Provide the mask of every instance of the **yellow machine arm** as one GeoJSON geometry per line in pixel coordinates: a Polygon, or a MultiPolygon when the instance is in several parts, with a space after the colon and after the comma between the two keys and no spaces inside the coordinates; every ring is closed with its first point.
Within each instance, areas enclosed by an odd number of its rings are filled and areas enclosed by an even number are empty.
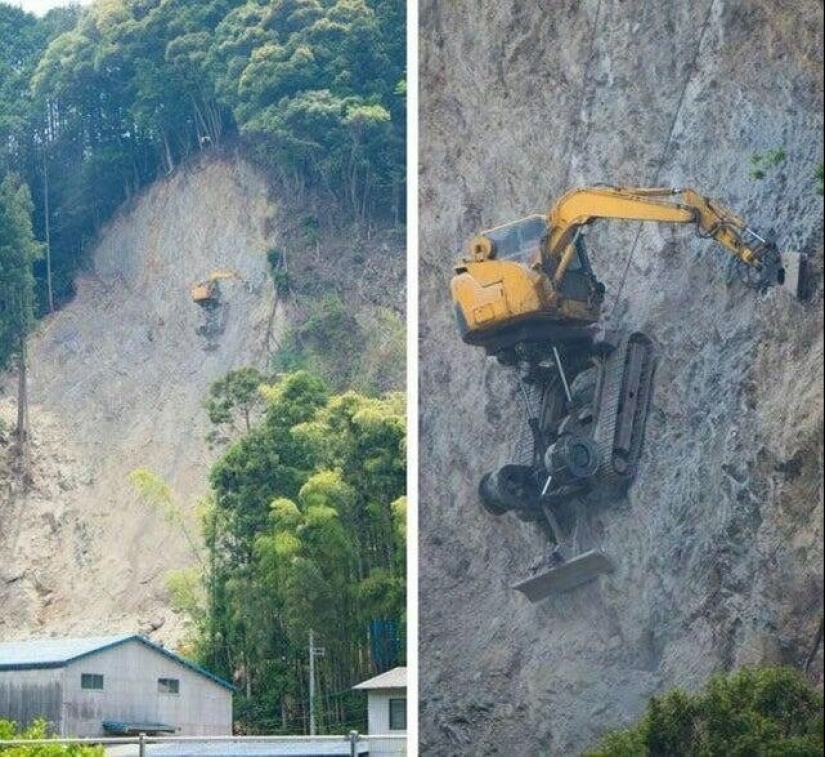
{"type": "Polygon", "coordinates": [[[726,248],[737,258],[760,273],[761,283],[770,287],[780,277],[781,259],[774,246],[754,231],[739,217],[720,204],[689,189],[596,187],[573,190],[564,195],[548,212],[548,241],[542,255],[544,267],[553,269],[553,280],[557,285],[564,276],[576,250],[571,243],[580,228],[598,219],[612,219],[677,223],[695,223],[703,235],[713,239],[726,248]],[[676,202],[670,201],[673,197],[679,198],[676,202]]]}
{"type": "Polygon", "coordinates": [[[805,268],[801,255],[787,282],[783,258],[772,241],[757,234],[736,214],[691,189],[646,188],[597,186],[572,190],[561,197],[544,216],[534,215],[481,232],[470,241],[468,256],[456,266],[451,287],[458,327],[465,342],[485,346],[490,352],[520,340],[541,338],[549,322],[555,329],[581,326],[599,321],[605,289],[592,270],[579,233],[585,225],[604,219],[694,224],[700,234],[717,242],[729,251],[747,273],[746,283],[762,291],[780,283],[797,293],[805,268]]]}
{"type": "Polygon", "coordinates": [[[214,269],[208,276],[206,280],[211,282],[226,279],[240,279],[240,275],[235,271],[231,269],[214,269]]]}

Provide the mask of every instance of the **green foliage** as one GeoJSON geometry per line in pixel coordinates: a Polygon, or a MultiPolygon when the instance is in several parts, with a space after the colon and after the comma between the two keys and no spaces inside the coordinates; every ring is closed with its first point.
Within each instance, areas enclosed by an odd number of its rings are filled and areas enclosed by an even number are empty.
{"type": "Polygon", "coordinates": [[[333,293],[327,293],[309,304],[303,322],[288,331],[273,360],[273,368],[278,371],[308,370],[319,375],[336,388],[352,385],[354,376],[358,369],[358,358],[365,352],[367,340],[351,309],[346,306],[339,296],[333,293]]]}
{"type": "Polygon", "coordinates": [[[660,698],[652,697],[645,715],[636,727],[607,735],[598,749],[588,753],[589,757],[638,757],[664,755],[692,757],[707,756],[793,755],[797,757],[812,757],[823,754],[823,696],[796,671],[787,668],[744,669],[729,675],[715,676],[700,693],[691,696],[677,689],[660,698]]]}
{"type": "Polygon", "coordinates": [[[290,281],[286,266],[286,262],[284,256],[280,250],[276,248],[271,248],[267,253],[267,259],[270,267],[270,271],[277,294],[281,296],[286,296],[290,290],[290,281]]]}
{"type": "Polygon", "coordinates": [[[193,557],[198,560],[202,560],[200,547],[190,531],[187,522],[187,518],[181,505],[175,498],[169,485],[153,472],[147,468],[139,468],[130,472],[128,477],[137,492],[147,504],[161,514],[166,522],[178,528],[187,540],[193,557]]]}
{"type": "Polygon", "coordinates": [[[786,151],[782,148],[780,148],[763,153],[755,152],[750,157],[751,170],[750,173],[752,179],[759,180],[764,179],[770,172],[784,162],[787,156],[786,151]]]}
{"type": "Polygon", "coordinates": [[[287,331],[272,360],[273,371],[308,370],[320,376],[336,390],[351,386],[368,392],[381,392],[405,384],[406,334],[404,320],[390,308],[362,309],[356,319],[354,309],[333,293],[328,293],[316,299],[307,301],[303,320],[287,331]]]}
{"type": "Polygon", "coordinates": [[[319,230],[320,232],[320,224],[318,219],[315,215],[307,214],[301,219],[301,227],[306,237],[306,242],[313,243],[317,241],[319,230]]]}
{"type": "Polygon", "coordinates": [[[363,726],[363,700],[348,693],[351,685],[375,672],[369,665],[369,621],[388,617],[403,625],[405,601],[405,403],[402,394],[373,398],[352,392],[331,396],[320,379],[306,372],[296,372],[260,389],[266,403],[264,418],[228,447],[211,471],[215,507],[204,517],[204,536],[209,556],[204,584],[209,610],[203,617],[193,613],[199,658],[218,674],[240,682],[244,694],[236,699],[236,715],[241,731],[301,732],[306,725],[307,636],[311,629],[328,652],[317,661],[322,730],[337,731],[363,726]]]}
{"type": "MultiPolygon", "coordinates": [[[[0,746],[0,755],[7,757],[103,757],[105,748],[98,746],[75,745],[67,746],[55,745],[30,745],[0,746]]],[[[38,720],[34,722],[26,729],[18,730],[15,723],[5,720],[0,720],[0,740],[42,740],[50,737],[44,720],[38,720]]]]}
{"type": "Polygon", "coordinates": [[[198,622],[203,622],[205,609],[204,588],[200,571],[195,568],[187,568],[172,571],[165,576],[166,587],[171,599],[172,608],[177,612],[184,613],[198,622]]]}
{"type": "Polygon", "coordinates": [[[264,401],[259,389],[268,379],[254,367],[245,367],[230,372],[211,385],[205,404],[210,421],[216,427],[210,435],[210,439],[214,441],[223,433],[249,432],[258,411],[262,408],[264,401]]]}
{"type": "Polygon", "coordinates": [[[33,302],[34,280],[32,272],[33,263],[40,253],[40,245],[35,241],[31,221],[32,205],[28,189],[18,178],[8,174],[0,184],[0,369],[4,368],[13,356],[19,354],[34,319],[33,302]]]}
{"type": "Polygon", "coordinates": [[[352,381],[352,386],[369,391],[385,391],[405,384],[406,364],[406,328],[403,316],[389,308],[381,308],[369,314],[369,321],[366,327],[366,346],[352,381]]]}

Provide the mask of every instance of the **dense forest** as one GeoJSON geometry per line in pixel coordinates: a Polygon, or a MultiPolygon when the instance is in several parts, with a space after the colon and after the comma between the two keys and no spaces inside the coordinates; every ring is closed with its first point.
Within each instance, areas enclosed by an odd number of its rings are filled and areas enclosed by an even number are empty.
{"type": "Polygon", "coordinates": [[[309,188],[333,198],[350,218],[383,215],[403,221],[405,118],[405,5],[399,0],[100,0],[87,8],[56,8],[40,19],[0,1],[0,179],[13,172],[28,186],[34,203],[33,216],[36,237],[45,243],[45,253],[35,267],[39,311],[47,311],[71,295],[74,274],[100,226],[128,197],[196,152],[235,142],[296,196],[309,188]]]}
{"type": "MultiPolygon", "coordinates": [[[[354,684],[405,661],[405,399],[399,392],[375,399],[353,392],[331,395],[322,380],[303,370],[271,381],[252,368],[235,370],[213,385],[206,407],[224,450],[210,474],[211,492],[201,506],[202,540],[189,533],[196,567],[169,575],[169,586],[178,610],[189,614],[192,632],[190,653],[204,666],[236,684],[236,730],[246,733],[305,733],[308,725],[308,643],[310,630],[325,654],[317,659],[316,720],[319,732],[339,733],[366,727],[364,696],[350,690],[354,684]]],[[[131,479],[146,500],[182,524],[185,519],[167,487],[148,470],[137,469],[131,479]]]]}

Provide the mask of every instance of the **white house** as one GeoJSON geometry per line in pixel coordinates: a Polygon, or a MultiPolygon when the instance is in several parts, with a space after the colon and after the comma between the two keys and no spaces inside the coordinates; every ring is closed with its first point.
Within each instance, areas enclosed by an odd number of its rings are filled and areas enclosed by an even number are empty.
{"type": "Polygon", "coordinates": [[[387,755],[406,755],[406,739],[391,737],[406,736],[406,721],[407,693],[406,667],[397,667],[352,687],[356,690],[366,691],[368,700],[368,718],[369,752],[372,757],[387,755]],[[391,738],[379,738],[383,736],[391,738]]]}
{"type": "Polygon", "coordinates": [[[137,634],[89,638],[61,639],[54,638],[0,643],[0,719],[14,720],[22,727],[39,717],[48,721],[51,730],[57,734],[77,737],[145,733],[166,733],[182,735],[230,735],[232,728],[232,702],[233,686],[191,662],[137,634]]]}

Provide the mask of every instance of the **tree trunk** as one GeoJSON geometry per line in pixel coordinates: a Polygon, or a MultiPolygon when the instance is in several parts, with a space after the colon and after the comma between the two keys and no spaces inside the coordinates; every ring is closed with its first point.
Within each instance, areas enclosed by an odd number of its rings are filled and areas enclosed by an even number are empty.
{"type": "Polygon", "coordinates": [[[166,175],[171,174],[174,168],[174,162],[172,156],[169,140],[164,129],[161,135],[164,150],[163,155],[166,167],[166,175]]]}
{"type": "Polygon", "coordinates": [[[29,467],[29,448],[28,441],[29,433],[27,389],[27,376],[26,363],[27,359],[26,348],[26,342],[25,337],[20,340],[22,341],[18,358],[18,386],[17,409],[17,426],[15,434],[17,446],[17,453],[24,475],[28,475],[29,467]]]}
{"type": "Polygon", "coordinates": [[[50,216],[49,193],[48,170],[48,156],[44,149],[43,158],[44,180],[44,201],[46,261],[48,305],[50,314],[54,312],[54,304],[52,278],[50,240],[50,216]]]}

